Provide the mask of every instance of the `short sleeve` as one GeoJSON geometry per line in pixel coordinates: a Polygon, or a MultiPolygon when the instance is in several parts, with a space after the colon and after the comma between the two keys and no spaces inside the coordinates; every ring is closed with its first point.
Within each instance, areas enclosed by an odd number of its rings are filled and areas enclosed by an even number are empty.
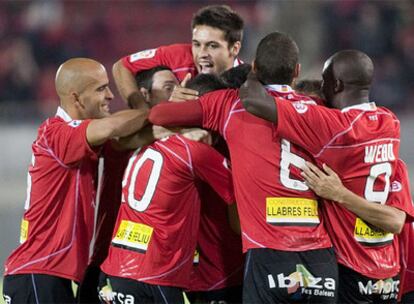
{"type": "Polygon", "coordinates": [[[206,94],[201,96],[199,100],[202,108],[203,114],[203,127],[211,130],[218,131],[222,135],[225,128],[226,123],[232,113],[232,111],[239,101],[238,94],[237,90],[218,90],[206,94]]]}
{"type": "Polygon", "coordinates": [[[126,56],[121,59],[122,63],[131,73],[136,74],[136,73],[162,65],[166,65],[163,54],[163,47],[149,49],[137,52],[133,54],[126,56]]]}
{"type": "Polygon", "coordinates": [[[402,160],[398,159],[397,162],[395,172],[394,179],[391,183],[390,193],[386,203],[387,205],[392,206],[401,210],[407,213],[407,217],[406,221],[411,222],[414,220],[414,208],[413,201],[411,195],[410,185],[407,167],[402,160]]]}
{"type": "Polygon", "coordinates": [[[43,138],[42,139],[43,143],[52,155],[64,164],[69,165],[75,164],[85,158],[92,158],[97,159],[97,152],[91,148],[88,142],[87,143],[86,132],[87,128],[91,120],[84,120],[82,121],[74,120],[70,122],[56,122],[48,126],[43,138]]]}
{"type": "Polygon", "coordinates": [[[230,204],[235,202],[231,171],[230,170],[226,158],[210,146],[209,145],[197,142],[191,142],[189,144],[191,148],[191,153],[193,169],[196,176],[210,185],[214,189],[216,193],[220,195],[226,203],[230,204]]]}
{"type": "Polygon", "coordinates": [[[292,102],[286,100],[282,98],[274,98],[277,105],[278,122],[275,131],[275,136],[284,138],[300,146],[314,155],[319,153],[323,147],[333,140],[337,134],[349,127],[349,123],[339,110],[335,109],[329,109],[325,107],[307,103],[302,101],[292,102]]]}

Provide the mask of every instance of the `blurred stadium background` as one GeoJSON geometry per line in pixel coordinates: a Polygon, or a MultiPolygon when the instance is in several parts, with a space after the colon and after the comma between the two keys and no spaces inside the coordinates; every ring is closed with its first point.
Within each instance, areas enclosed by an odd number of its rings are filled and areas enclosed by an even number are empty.
{"type": "MultiPolygon", "coordinates": [[[[113,63],[122,56],[140,50],[177,42],[190,42],[191,36],[190,23],[193,12],[202,6],[219,2],[170,0],[156,1],[124,1],[120,0],[104,1],[22,1],[0,0],[0,146],[0,262],[1,266],[11,250],[17,246],[20,222],[26,194],[26,175],[31,153],[30,146],[36,135],[37,127],[44,118],[55,113],[58,100],[54,90],[54,76],[59,64],[71,57],[81,56],[94,58],[103,63],[109,71],[113,63]]],[[[401,157],[408,163],[412,182],[414,175],[414,1],[378,1],[351,0],[343,1],[258,1],[223,1],[241,14],[246,24],[241,60],[251,61],[257,43],[265,34],[276,30],[288,33],[296,40],[301,50],[302,78],[319,78],[324,60],[335,51],[346,48],[355,48],[365,51],[373,58],[376,68],[375,81],[372,92],[372,100],[389,107],[397,113],[402,123],[401,157]]],[[[121,109],[123,105],[118,96],[113,103],[112,109],[121,109]]]]}

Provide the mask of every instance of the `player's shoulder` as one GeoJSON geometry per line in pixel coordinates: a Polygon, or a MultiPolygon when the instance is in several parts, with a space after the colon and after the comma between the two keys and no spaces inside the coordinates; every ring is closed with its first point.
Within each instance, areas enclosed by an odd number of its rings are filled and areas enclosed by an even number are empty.
{"type": "Polygon", "coordinates": [[[175,44],[166,45],[159,47],[167,51],[185,52],[191,52],[192,47],[191,44],[185,43],[177,43],[175,44]]]}
{"type": "Polygon", "coordinates": [[[200,99],[215,98],[218,100],[221,99],[229,100],[230,101],[239,99],[239,89],[234,89],[229,88],[225,89],[215,90],[207,93],[200,97],[200,99]]]}

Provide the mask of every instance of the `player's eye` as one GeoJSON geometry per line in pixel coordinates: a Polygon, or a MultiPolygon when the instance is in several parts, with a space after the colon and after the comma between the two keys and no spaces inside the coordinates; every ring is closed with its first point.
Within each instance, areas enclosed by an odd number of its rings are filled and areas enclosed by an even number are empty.
{"type": "Polygon", "coordinates": [[[200,43],[198,42],[193,41],[192,43],[193,47],[200,47],[200,43]]]}

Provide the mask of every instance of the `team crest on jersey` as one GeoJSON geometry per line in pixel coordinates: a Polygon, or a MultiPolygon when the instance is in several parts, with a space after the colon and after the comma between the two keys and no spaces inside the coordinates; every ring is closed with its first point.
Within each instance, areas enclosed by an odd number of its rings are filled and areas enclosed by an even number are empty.
{"type": "Polygon", "coordinates": [[[68,125],[74,128],[78,127],[82,122],[82,120],[72,120],[68,125]]]}
{"type": "Polygon", "coordinates": [[[303,114],[304,113],[308,110],[308,106],[302,102],[298,101],[299,102],[294,102],[293,105],[295,109],[299,114],[303,114]]]}
{"type": "Polygon", "coordinates": [[[398,181],[394,181],[391,183],[390,192],[400,192],[402,189],[402,184],[398,181]]]}
{"type": "Polygon", "coordinates": [[[147,50],[141,51],[131,55],[130,58],[130,62],[134,62],[138,60],[143,59],[153,58],[157,50],[158,49],[149,49],[147,50]]]}

